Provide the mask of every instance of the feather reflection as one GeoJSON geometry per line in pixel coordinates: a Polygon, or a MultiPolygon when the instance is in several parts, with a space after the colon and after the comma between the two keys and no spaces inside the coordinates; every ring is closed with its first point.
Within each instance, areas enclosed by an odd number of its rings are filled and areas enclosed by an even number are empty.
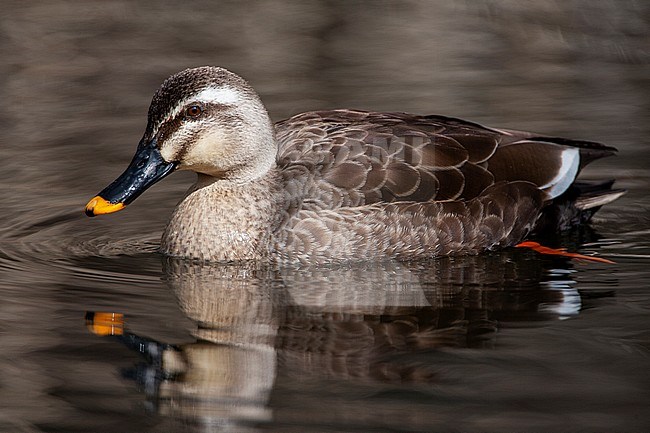
{"type": "Polygon", "coordinates": [[[488,348],[495,347],[500,326],[520,321],[543,321],[578,313],[580,296],[574,288],[570,268],[561,272],[550,267],[564,261],[513,260],[513,252],[408,264],[392,262],[328,268],[269,268],[251,264],[218,266],[173,259],[164,260],[165,280],[177,296],[180,308],[197,326],[191,331],[195,340],[185,344],[171,345],[130,333],[127,325],[123,334],[113,336],[145,356],[146,362],[124,373],[141,385],[152,410],[204,426],[229,426],[238,432],[277,418],[270,398],[279,383],[289,380],[293,383],[312,380],[353,380],[359,383],[434,384],[443,379],[445,372],[412,354],[433,353],[445,348],[488,348]]]}

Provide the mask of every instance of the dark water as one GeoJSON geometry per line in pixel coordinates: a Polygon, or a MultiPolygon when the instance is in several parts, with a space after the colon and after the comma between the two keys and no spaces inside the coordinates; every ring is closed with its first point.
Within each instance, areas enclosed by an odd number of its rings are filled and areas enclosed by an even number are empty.
{"type": "Polygon", "coordinates": [[[249,2],[6,1],[0,15],[0,156],[0,432],[104,432],[545,431],[650,431],[650,378],[650,179],[647,169],[650,159],[650,10],[646,1],[323,2],[249,2]],[[165,77],[181,69],[202,64],[226,66],[250,80],[276,120],[310,109],[345,107],[454,115],[487,124],[602,141],[620,148],[620,156],[596,164],[584,173],[587,178],[615,178],[628,194],[599,213],[591,228],[554,240],[581,252],[596,253],[616,261],[615,265],[569,262],[516,250],[470,258],[315,269],[265,269],[201,266],[165,260],[154,251],[167,217],[193,178],[179,173],[151,189],[123,213],[91,220],[82,215],[84,203],[124,169],[143,131],[150,96],[165,77]],[[97,336],[83,318],[102,320],[90,312],[122,313],[124,324],[114,323],[113,336],[97,336]]]}

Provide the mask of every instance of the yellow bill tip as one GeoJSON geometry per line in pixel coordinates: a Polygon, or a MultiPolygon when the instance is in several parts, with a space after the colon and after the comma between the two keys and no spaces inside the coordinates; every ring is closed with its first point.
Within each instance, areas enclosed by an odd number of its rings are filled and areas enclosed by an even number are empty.
{"type": "Polygon", "coordinates": [[[91,217],[97,215],[113,213],[121,210],[126,206],[122,203],[112,203],[106,200],[100,196],[96,196],[88,202],[85,208],[86,215],[91,217]]]}

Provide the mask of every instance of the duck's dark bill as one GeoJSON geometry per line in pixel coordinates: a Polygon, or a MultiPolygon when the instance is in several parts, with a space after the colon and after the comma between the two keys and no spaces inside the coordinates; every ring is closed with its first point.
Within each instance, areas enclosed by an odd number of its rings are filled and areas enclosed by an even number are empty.
{"type": "Polygon", "coordinates": [[[150,186],[175,170],[176,164],[172,162],[166,162],[161,155],[155,140],[147,142],[141,142],[132,161],[124,173],[103,190],[86,205],[85,211],[86,215],[91,216],[116,212],[122,209],[134,200],[150,186]]]}

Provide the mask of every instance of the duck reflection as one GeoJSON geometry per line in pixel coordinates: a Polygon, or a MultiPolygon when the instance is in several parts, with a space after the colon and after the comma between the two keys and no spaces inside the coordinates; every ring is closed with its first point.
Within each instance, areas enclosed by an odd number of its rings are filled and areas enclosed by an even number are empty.
{"type": "Polygon", "coordinates": [[[113,335],[129,347],[142,353],[148,361],[125,374],[140,383],[154,409],[160,413],[186,418],[205,426],[232,426],[238,432],[271,419],[270,398],[278,378],[341,380],[351,379],[368,383],[434,383],[440,374],[414,356],[405,361],[405,355],[448,348],[490,348],[495,345],[499,328],[504,323],[539,321],[565,317],[580,310],[580,296],[573,287],[572,272],[565,261],[526,260],[520,252],[505,253],[458,258],[445,258],[423,263],[387,263],[325,268],[269,268],[252,265],[211,265],[172,259],[164,260],[164,279],[176,294],[180,308],[197,326],[191,332],[195,340],[183,345],[171,345],[130,333],[127,328],[113,335]]]}

